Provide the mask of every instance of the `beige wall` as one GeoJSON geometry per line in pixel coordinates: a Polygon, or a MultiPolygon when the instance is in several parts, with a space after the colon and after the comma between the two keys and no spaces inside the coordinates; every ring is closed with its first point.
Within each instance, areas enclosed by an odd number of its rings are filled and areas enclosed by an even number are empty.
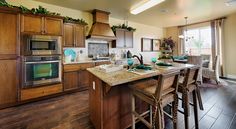
{"type": "Polygon", "coordinates": [[[236,78],[236,56],[235,58],[236,52],[236,13],[229,15],[225,21],[224,36],[224,40],[223,44],[224,44],[223,50],[224,56],[224,63],[226,71],[226,75],[229,77],[234,78],[236,78]]]}
{"type": "Polygon", "coordinates": [[[179,32],[178,27],[167,27],[169,28],[165,28],[164,31],[164,37],[168,37],[166,38],[171,37],[172,37],[172,38],[175,42],[176,43],[175,46],[174,51],[174,55],[179,55],[180,54],[179,49],[180,51],[179,47],[180,47],[179,43],[178,32],[178,30],[179,32]]]}
{"type": "MultiPolygon", "coordinates": [[[[89,24],[87,28],[87,35],[92,24],[92,16],[90,13],[72,9],[67,8],[53,5],[48,4],[31,0],[5,0],[9,3],[15,5],[21,5],[25,6],[29,8],[34,8],[39,6],[40,5],[48,9],[49,11],[56,12],[60,13],[62,16],[69,16],[75,18],[83,18],[89,24]]],[[[161,39],[163,36],[163,29],[152,26],[141,24],[129,21],[128,24],[133,27],[137,29],[134,33],[134,48],[132,49],[130,49],[132,53],[137,54],[141,52],[141,38],[143,37],[152,38],[156,38],[161,39]]],[[[146,59],[146,61],[150,61],[152,59],[150,58],[158,55],[158,53],[156,52],[146,52],[141,54],[145,55],[144,56],[144,59],[146,59]]],[[[110,18],[110,25],[116,25],[124,23],[124,20],[122,20],[114,18],[110,18]]],[[[87,48],[79,48],[80,49],[76,49],[77,51],[82,50],[85,52],[81,55],[81,58],[86,58],[87,56],[87,48]]],[[[113,51],[117,51],[118,53],[123,50],[119,49],[110,49],[113,51]]],[[[86,47],[87,47],[87,43],[86,42],[86,47]]],[[[90,41],[85,41],[88,42],[90,41]]]]}

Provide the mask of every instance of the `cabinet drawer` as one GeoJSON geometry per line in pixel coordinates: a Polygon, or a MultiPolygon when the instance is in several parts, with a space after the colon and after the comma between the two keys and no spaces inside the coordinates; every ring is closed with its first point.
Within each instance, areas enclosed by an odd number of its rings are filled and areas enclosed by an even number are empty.
{"type": "Polygon", "coordinates": [[[95,65],[95,63],[83,63],[78,65],[80,65],[80,70],[86,70],[88,68],[94,67],[95,65]]]}
{"type": "Polygon", "coordinates": [[[74,71],[85,70],[86,68],[90,68],[95,66],[95,63],[82,63],[80,64],[70,64],[64,65],[64,72],[70,72],[74,71]]]}
{"type": "Polygon", "coordinates": [[[55,84],[57,85],[53,85],[42,87],[29,89],[25,89],[21,90],[21,100],[26,100],[40,97],[49,95],[57,93],[62,92],[62,84],[55,84]]]}
{"type": "Polygon", "coordinates": [[[104,61],[100,62],[96,62],[95,65],[97,66],[107,64],[111,64],[111,62],[109,61],[104,61]]]}
{"type": "Polygon", "coordinates": [[[69,72],[76,71],[80,70],[80,65],[76,64],[66,64],[68,65],[64,65],[63,69],[64,67],[64,72],[69,72]]]}

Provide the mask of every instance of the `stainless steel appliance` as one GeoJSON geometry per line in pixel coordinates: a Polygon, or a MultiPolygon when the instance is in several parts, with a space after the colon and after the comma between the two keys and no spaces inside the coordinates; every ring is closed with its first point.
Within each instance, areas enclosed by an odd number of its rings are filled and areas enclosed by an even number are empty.
{"type": "Polygon", "coordinates": [[[55,36],[37,35],[24,35],[23,38],[23,50],[21,51],[24,56],[30,56],[37,55],[35,56],[42,55],[58,55],[62,53],[61,44],[61,37],[59,36],[55,36]]]}
{"type": "Polygon", "coordinates": [[[60,83],[61,81],[62,70],[61,69],[61,56],[26,56],[28,57],[23,57],[22,70],[22,88],[27,88],[36,87],[44,85],[56,83],[60,83]]]}

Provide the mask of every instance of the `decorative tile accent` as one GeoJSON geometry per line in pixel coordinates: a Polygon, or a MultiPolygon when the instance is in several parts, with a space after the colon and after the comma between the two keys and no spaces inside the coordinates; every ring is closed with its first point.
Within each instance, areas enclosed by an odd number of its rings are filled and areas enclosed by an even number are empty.
{"type": "Polygon", "coordinates": [[[109,55],[109,44],[107,43],[88,43],[88,57],[91,57],[99,55],[101,57],[108,57],[109,55]]]}

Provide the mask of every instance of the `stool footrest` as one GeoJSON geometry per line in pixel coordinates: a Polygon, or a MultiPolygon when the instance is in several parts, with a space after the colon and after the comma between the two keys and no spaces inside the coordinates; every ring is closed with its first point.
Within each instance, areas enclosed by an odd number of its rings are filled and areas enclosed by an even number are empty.
{"type": "Polygon", "coordinates": [[[152,128],[152,125],[140,115],[136,112],[135,111],[131,112],[140,120],[149,128],[152,128]]]}

